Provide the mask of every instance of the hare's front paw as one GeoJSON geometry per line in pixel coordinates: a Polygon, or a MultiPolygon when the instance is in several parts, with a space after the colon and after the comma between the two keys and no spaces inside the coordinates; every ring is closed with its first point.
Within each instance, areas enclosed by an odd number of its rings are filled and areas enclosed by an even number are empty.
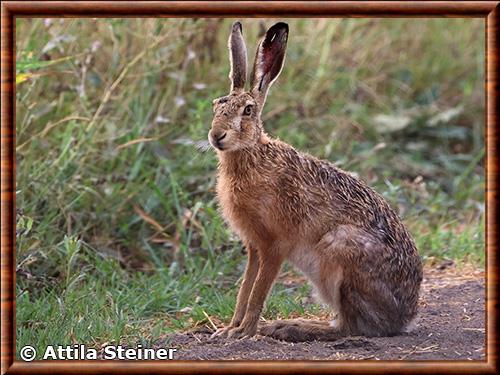
{"type": "Polygon", "coordinates": [[[210,339],[213,339],[217,337],[227,337],[228,333],[233,329],[236,328],[232,325],[231,325],[217,329],[211,336],[210,339]]]}
{"type": "Polygon", "coordinates": [[[228,334],[228,338],[232,338],[237,339],[250,337],[254,336],[257,332],[257,324],[243,324],[239,327],[237,327],[230,330],[228,334]]]}

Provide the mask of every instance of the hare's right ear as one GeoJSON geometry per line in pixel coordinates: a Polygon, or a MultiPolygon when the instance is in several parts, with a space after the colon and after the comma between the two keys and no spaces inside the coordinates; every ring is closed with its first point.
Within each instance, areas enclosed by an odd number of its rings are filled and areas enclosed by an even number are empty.
{"type": "Polygon", "coordinates": [[[280,22],[271,27],[266,33],[258,47],[251,79],[251,91],[254,96],[262,107],[265,101],[267,94],[269,88],[281,71],[284,63],[288,34],[288,24],[280,22]]]}
{"type": "Polygon", "coordinates": [[[245,44],[242,33],[242,26],[240,22],[235,22],[232,26],[231,32],[228,43],[230,54],[230,60],[231,70],[229,74],[229,77],[231,81],[231,91],[243,89],[246,81],[247,69],[247,53],[245,44]]]}

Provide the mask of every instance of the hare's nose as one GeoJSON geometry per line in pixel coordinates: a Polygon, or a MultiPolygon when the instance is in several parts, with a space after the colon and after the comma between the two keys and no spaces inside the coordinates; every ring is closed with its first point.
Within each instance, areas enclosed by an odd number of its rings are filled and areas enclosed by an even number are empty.
{"type": "Polygon", "coordinates": [[[227,134],[227,132],[225,132],[221,134],[216,134],[215,137],[218,142],[225,138],[227,134]]]}
{"type": "Polygon", "coordinates": [[[212,131],[211,131],[209,135],[210,140],[213,146],[221,150],[223,149],[223,146],[221,142],[227,135],[227,132],[223,131],[216,132],[212,131]]]}

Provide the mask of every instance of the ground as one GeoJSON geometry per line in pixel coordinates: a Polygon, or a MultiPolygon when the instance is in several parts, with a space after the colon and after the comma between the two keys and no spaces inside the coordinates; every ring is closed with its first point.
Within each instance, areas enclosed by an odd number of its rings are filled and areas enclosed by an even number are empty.
{"type": "Polygon", "coordinates": [[[289,343],[262,336],[239,340],[218,338],[210,340],[211,327],[207,326],[189,332],[172,334],[158,344],[159,347],[172,347],[177,348],[175,359],[182,360],[325,360],[351,359],[390,360],[485,360],[485,303],[484,272],[463,269],[449,268],[446,263],[436,268],[429,268],[425,270],[420,301],[420,314],[416,328],[411,333],[393,337],[374,338],[360,337],[349,337],[333,342],[321,342],[289,343]]]}

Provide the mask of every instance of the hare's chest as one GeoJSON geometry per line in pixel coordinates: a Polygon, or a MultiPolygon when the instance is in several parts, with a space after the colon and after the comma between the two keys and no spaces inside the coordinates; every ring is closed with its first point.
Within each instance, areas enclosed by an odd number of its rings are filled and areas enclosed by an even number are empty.
{"type": "Polygon", "coordinates": [[[254,186],[251,182],[237,181],[233,181],[220,177],[217,186],[217,192],[219,203],[223,217],[237,234],[244,239],[251,239],[257,235],[257,233],[269,234],[273,231],[272,216],[273,218],[272,209],[273,205],[272,198],[262,187],[254,186]]]}

